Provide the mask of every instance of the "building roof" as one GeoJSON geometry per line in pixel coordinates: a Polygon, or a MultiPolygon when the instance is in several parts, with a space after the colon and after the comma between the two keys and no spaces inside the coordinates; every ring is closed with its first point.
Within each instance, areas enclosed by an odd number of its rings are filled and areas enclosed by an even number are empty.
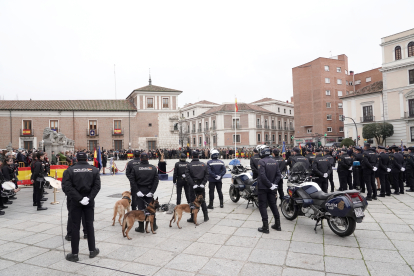
{"type": "Polygon", "coordinates": [[[149,85],[133,90],[133,92],[136,91],[154,92],[182,92],[181,90],[177,90],[163,87],[157,86],[150,84],[149,85]]]}
{"type": "Polygon", "coordinates": [[[278,100],[271,98],[266,97],[266,98],[261,99],[253,102],[250,104],[257,104],[265,102],[273,101],[285,104],[294,104],[291,102],[286,102],[278,100]]]}
{"type": "Polygon", "coordinates": [[[375,93],[381,93],[383,89],[383,81],[379,81],[373,83],[358,90],[354,93],[353,92],[348,95],[346,95],[339,98],[343,99],[342,98],[356,97],[362,95],[370,94],[375,93]]]}
{"type": "Polygon", "coordinates": [[[125,99],[120,100],[0,100],[0,110],[9,110],[32,111],[40,110],[61,111],[135,111],[137,110],[133,103],[125,99]]]}
{"type": "Polygon", "coordinates": [[[219,104],[215,103],[205,100],[200,100],[202,101],[199,101],[195,103],[191,103],[184,105],[183,109],[185,107],[187,107],[199,104],[204,104],[213,105],[217,105],[219,104]]]}
{"type": "MultiPolygon", "coordinates": [[[[214,107],[205,112],[204,114],[210,114],[218,112],[234,112],[235,110],[235,104],[223,104],[216,107],[214,107]]],[[[270,111],[256,105],[243,103],[238,103],[238,108],[239,112],[242,111],[254,111],[265,112],[269,113],[270,111]]]]}

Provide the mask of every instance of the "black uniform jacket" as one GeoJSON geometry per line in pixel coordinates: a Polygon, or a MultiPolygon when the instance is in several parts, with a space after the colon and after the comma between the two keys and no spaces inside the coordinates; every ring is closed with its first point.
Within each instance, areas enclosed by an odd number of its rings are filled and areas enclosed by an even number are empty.
{"type": "Polygon", "coordinates": [[[186,180],[184,176],[184,178],[181,176],[186,174],[185,173],[187,166],[189,163],[186,161],[178,161],[180,162],[176,162],[174,169],[173,178],[173,183],[177,183],[178,180],[186,180]]]}
{"type": "Polygon", "coordinates": [[[258,153],[255,153],[250,159],[250,166],[252,170],[253,173],[257,174],[259,173],[258,170],[258,164],[261,159],[258,153]]]}
{"type": "Polygon", "coordinates": [[[388,173],[387,170],[388,168],[392,168],[390,166],[390,160],[389,155],[388,155],[385,153],[380,153],[379,156],[379,170],[383,173],[388,173]]]}
{"type": "Polygon", "coordinates": [[[259,171],[258,184],[258,188],[259,190],[270,189],[272,186],[272,184],[278,184],[281,178],[281,175],[278,162],[272,158],[268,157],[265,157],[259,161],[258,167],[259,171]]]}
{"type": "Polygon", "coordinates": [[[141,161],[141,163],[133,168],[133,181],[131,189],[135,191],[141,191],[145,195],[149,193],[154,194],[158,186],[159,181],[157,168],[153,165],[149,164],[148,161],[141,161]]]}
{"type": "Polygon", "coordinates": [[[208,177],[208,169],[206,164],[202,162],[200,162],[198,158],[193,158],[191,162],[187,165],[187,168],[185,173],[186,175],[186,179],[190,186],[199,185],[204,185],[207,183],[208,177]]]}
{"type": "Polygon", "coordinates": [[[81,201],[84,197],[88,197],[92,202],[96,196],[101,188],[101,184],[99,172],[99,169],[91,165],[86,161],[80,161],[75,165],[70,167],[64,171],[63,176],[62,182],[63,190],[70,200],[77,202],[81,201]]]}
{"type": "Polygon", "coordinates": [[[378,163],[377,154],[374,152],[370,150],[366,150],[362,155],[362,169],[364,169],[364,172],[372,170],[370,171],[372,171],[373,167],[377,167],[378,169],[378,163]]]}
{"type": "Polygon", "coordinates": [[[312,169],[315,174],[320,177],[323,177],[324,173],[327,173],[329,176],[332,172],[332,167],[330,162],[325,156],[319,155],[314,159],[314,160],[312,164],[312,169]]]}
{"type": "Polygon", "coordinates": [[[45,178],[43,177],[47,176],[46,167],[45,162],[44,164],[41,160],[37,160],[34,166],[33,172],[32,173],[31,180],[38,181],[40,181],[37,179],[45,178]]]}
{"type": "Polygon", "coordinates": [[[337,171],[339,172],[343,171],[347,171],[352,167],[353,163],[353,161],[351,157],[347,154],[342,154],[342,155],[338,157],[338,166],[337,171]]]}
{"type": "Polygon", "coordinates": [[[128,162],[126,170],[126,175],[130,182],[130,183],[132,187],[133,178],[134,180],[133,169],[134,167],[140,164],[140,159],[138,158],[134,158],[134,159],[128,162]]]}

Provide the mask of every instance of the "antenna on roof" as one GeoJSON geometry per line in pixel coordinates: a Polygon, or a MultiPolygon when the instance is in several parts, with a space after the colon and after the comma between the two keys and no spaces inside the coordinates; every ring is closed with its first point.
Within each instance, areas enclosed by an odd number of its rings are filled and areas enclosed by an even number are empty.
{"type": "Polygon", "coordinates": [[[114,65],[114,77],[115,91],[115,99],[117,99],[116,83],[116,77],[115,64],[114,65]]]}
{"type": "Polygon", "coordinates": [[[151,75],[150,71],[150,67],[149,69],[149,85],[152,85],[151,75]]]}
{"type": "Polygon", "coordinates": [[[330,57],[332,57],[332,51],[330,51],[330,57]]]}

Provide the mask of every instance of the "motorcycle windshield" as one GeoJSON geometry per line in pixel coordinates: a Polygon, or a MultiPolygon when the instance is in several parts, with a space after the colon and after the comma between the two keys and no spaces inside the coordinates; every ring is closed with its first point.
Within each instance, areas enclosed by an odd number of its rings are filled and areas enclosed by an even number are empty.
{"type": "Polygon", "coordinates": [[[291,170],[291,173],[300,174],[306,174],[307,172],[307,170],[304,163],[300,162],[298,162],[294,164],[291,170]]]}

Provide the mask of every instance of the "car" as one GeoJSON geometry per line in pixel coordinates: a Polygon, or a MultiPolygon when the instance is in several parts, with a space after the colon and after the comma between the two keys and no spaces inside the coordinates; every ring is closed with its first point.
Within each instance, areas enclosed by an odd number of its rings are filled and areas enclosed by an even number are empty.
{"type": "Polygon", "coordinates": [[[341,145],[341,143],[339,142],[333,142],[325,144],[325,147],[340,147],[341,145]]]}

